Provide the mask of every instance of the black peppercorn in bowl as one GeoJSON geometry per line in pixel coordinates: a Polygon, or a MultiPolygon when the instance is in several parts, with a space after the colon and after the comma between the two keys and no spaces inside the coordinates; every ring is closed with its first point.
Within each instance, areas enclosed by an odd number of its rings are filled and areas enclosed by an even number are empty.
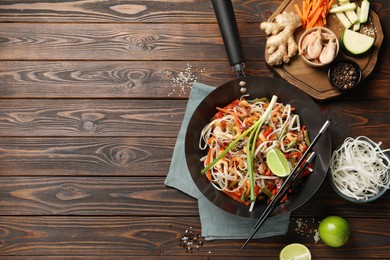
{"type": "Polygon", "coordinates": [[[343,59],[335,61],[328,70],[328,79],[331,85],[335,88],[341,91],[347,91],[351,89],[356,87],[360,82],[362,78],[362,72],[360,66],[354,61],[350,59],[343,59]]]}

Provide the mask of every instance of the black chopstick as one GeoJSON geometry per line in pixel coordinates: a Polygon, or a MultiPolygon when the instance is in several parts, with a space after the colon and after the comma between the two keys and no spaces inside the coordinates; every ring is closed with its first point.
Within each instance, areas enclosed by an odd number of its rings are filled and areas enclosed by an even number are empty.
{"type": "MultiPolygon", "coordinates": [[[[250,235],[241,248],[241,250],[243,250],[256,233],[258,231],[269,215],[277,205],[277,204],[284,196],[288,191],[290,187],[295,181],[302,173],[315,155],[314,151],[305,162],[302,167],[302,168],[299,169],[298,173],[294,174],[294,178],[290,179],[289,185],[282,185],[282,186],[274,197],[269,204],[257,222],[254,227],[254,229],[250,235]]],[[[288,183],[285,180],[284,184],[288,183]]],[[[289,175],[292,176],[292,174],[289,175]]]]}
{"type": "MultiPolygon", "coordinates": [[[[298,162],[293,169],[282,185],[277,194],[280,192],[282,192],[285,186],[290,185],[290,180],[296,176],[295,172],[300,168],[305,168],[300,166],[305,160],[307,156],[311,151],[316,143],[325,131],[329,125],[331,123],[327,120],[317,134],[298,162]]],[[[255,230],[261,221],[261,216],[260,218],[257,222],[254,227],[255,230]]],[[[278,197],[275,194],[274,198],[278,197]]],[[[263,214],[267,213],[265,211],[263,214]]],[[[272,200],[270,204],[273,202],[272,200]]]]}
{"type": "Polygon", "coordinates": [[[307,160],[306,159],[307,156],[311,151],[313,147],[328,127],[330,122],[327,120],[309,146],[291,172],[281,187],[278,192],[271,201],[255,225],[253,231],[241,248],[242,251],[247,244],[253,237],[277,204],[283,197],[285,195],[289,188],[301,174],[306,167],[309,162],[314,158],[315,153],[313,152],[307,160]],[[301,167],[298,173],[295,172],[301,167]],[[303,162],[305,162],[303,166],[300,167],[303,162]]]}
{"type": "Polygon", "coordinates": [[[269,204],[264,212],[262,217],[258,220],[254,227],[255,230],[259,228],[259,225],[262,225],[266,218],[272,211],[276,205],[284,196],[288,191],[289,189],[295,182],[300,176],[308,165],[312,160],[316,154],[313,152],[305,162],[303,166],[299,169],[298,173],[294,174],[291,174],[292,178],[289,178],[291,179],[285,181],[276,194],[269,204]]]}

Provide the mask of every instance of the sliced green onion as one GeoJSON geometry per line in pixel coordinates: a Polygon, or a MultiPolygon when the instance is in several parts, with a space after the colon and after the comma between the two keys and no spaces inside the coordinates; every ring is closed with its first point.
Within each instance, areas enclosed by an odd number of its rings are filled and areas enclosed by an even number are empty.
{"type": "Polygon", "coordinates": [[[248,170],[250,185],[250,201],[254,202],[256,199],[256,197],[254,193],[254,188],[255,184],[253,166],[254,154],[255,152],[257,139],[261,128],[264,123],[268,118],[273,109],[274,106],[277,100],[277,96],[274,95],[271,100],[265,112],[262,116],[255,124],[256,126],[249,137],[246,149],[247,158],[248,170]]]}
{"type": "Polygon", "coordinates": [[[248,172],[250,184],[250,201],[255,202],[256,198],[254,191],[255,182],[254,178],[253,165],[254,155],[256,147],[256,142],[261,128],[264,123],[268,118],[273,109],[278,97],[274,95],[271,100],[265,112],[257,122],[245,131],[231,143],[229,145],[221,154],[208,165],[203,169],[202,168],[201,173],[204,173],[214,166],[217,162],[221,159],[233,148],[234,148],[237,143],[250,133],[246,147],[247,160],[248,168],[248,172]]]}

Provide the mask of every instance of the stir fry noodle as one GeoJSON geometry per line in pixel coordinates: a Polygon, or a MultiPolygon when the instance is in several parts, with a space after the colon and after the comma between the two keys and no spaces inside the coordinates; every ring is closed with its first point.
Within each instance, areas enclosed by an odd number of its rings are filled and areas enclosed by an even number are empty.
{"type": "Polygon", "coordinates": [[[388,189],[390,164],[390,159],[384,154],[386,151],[380,149],[380,144],[377,144],[370,139],[364,136],[360,136],[355,139],[348,137],[341,146],[341,147],[334,151],[331,158],[330,167],[333,183],[342,194],[360,200],[368,200],[369,198],[374,196],[384,189],[388,189]]]}
{"type": "MultiPolygon", "coordinates": [[[[221,108],[217,107],[218,111],[207,125],[202,129],[199,145],[200,149],[207,151],[207,155],[201,158],[205,167],[203,171],[214,187],[234,199],[246,205],[253,204],[257,200],[268,201],[277,193],[285,178],[277,176],[270,168],[267,161],[267,153],[274,149],[280,150],[287,160],[290,170],[294,167],[308,147],[310,143],[307,130],[301,123],[298,115],[294,114],[294,109],[291,105],[279,103],[272,99],[271,101],[265,98],[249,100],[244,96],[221,108]]],[[[307,169],[301,176],[307,175],[311,169],[307,169]]]]}

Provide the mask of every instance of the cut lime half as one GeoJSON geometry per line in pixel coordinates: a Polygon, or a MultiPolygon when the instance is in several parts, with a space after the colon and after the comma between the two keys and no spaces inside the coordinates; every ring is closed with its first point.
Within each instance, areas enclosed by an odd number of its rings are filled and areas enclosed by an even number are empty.
{"type": "Polygon", "coordinates": [[[293,243],[286,246],[281,250],[279,257],[280,260],[291,260],[295,259],[304,260],[311,260],[311,254],[309,250],[305,245],[297,243],[293,243]]]}
{"type": "Polygon", "coordinates": [[[278,149],[271,149],[267,154],[266,158],[268,166],[274,175],[281,177],[284,177],[290,174],[291,168],[290,170],[290,165],[288,161],[282,152],[278,149]]]}

